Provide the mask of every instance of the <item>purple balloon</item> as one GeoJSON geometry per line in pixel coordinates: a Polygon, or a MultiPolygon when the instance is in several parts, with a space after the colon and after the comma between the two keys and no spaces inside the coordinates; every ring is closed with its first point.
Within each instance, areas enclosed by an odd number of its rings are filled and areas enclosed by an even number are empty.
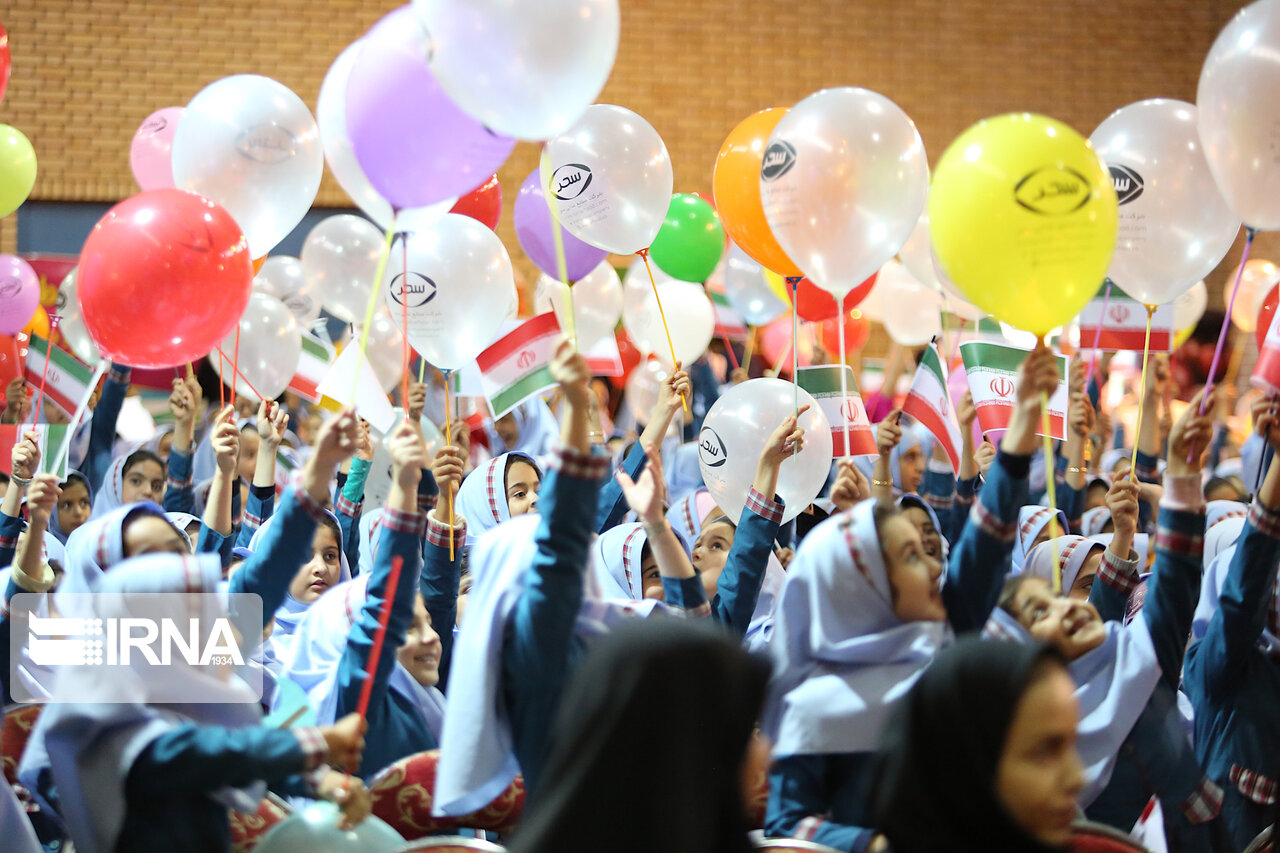
{"type": "MultiPolygon", "coordinates": [[[[552,218],[541,186],[540,171],[536,168],[525,180],[519,190],[514,205],[514,226],[519,243],[528,258],[542,271],[553,278],[559,278],[552,218]]],[[[570,283],[586,276],[606,258],[607,252],[578,239],[561,227],[566,266],[566,277],[570,283]]]]}
{"type": "Polygon", "coordinates": [[[18,333],[31,321],[39,304],[41,288],[37,274],[27,262],[14,255],[0,255],[0,333],[10,335],[18,333]]]}
{"type": "Polygon", "coordinates": [[[462,111],[444,92],[429,69],[426,58],[429,39],[411,6],[404,6],[381,19],[363,38],[349,75],[346,94],[346,117],[348,133],[357,161],[374,188],[396,209],[421,207],[464,195],[486,181],[507,160],[516,140],[494,133],[462,111]]]}

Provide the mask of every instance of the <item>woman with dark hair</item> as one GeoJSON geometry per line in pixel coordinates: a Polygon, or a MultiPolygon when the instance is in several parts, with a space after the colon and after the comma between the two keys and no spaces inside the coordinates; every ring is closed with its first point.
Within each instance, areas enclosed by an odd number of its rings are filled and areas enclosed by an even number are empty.
{"type": "Polygon", "coordinates": [[[594,839],[610,838],[609,848],[617,853],[750,851],[743,781],[763,772],[767,748],[751,736],[764,699],[770,665],[742,651],[731,635],[688,623],[665,620],[627,625],[596,643],[567,689],[553,730],[544,786],[512,848],[513,853],[548,853],[581,848],[594,839]],[[653,750],[660,745],[664,756],[656,761],[653,750]]]}

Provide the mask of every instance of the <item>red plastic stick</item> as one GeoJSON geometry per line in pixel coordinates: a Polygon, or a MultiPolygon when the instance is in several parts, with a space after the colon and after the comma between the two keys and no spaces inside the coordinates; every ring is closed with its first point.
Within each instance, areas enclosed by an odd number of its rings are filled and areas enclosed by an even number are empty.
{"type": "MultiPolygon", "coordinates": [[[[399,580],[403,565],[403,558],[397,555],[393,559],[386,590],[386,599],[379,617],[379,623],[374,639],[358,703],[357,712],[362,720],[366,720],[374,680],[382,650],[399,580]]],[[[356,767],[352,766],[347,769],[349,775],[355,772],[356,767]]]]}

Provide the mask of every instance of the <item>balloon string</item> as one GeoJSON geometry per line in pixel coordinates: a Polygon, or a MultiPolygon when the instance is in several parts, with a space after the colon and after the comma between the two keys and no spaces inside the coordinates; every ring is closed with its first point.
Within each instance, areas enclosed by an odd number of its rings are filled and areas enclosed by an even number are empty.
{"type": "Polygon", "coordinates": [[[237,322],[235,333],[233,356],[231,363],[233,370],[233,381],[230,387],[232,394],[233,405],[234,403],[236,394],[234,377],[242,374],[238,370],[238,353],[240,341],[240,323],[237,322]]]}
{"type": "MultiPolygon", "coordinates": [[[[576,353],[579,343],[576,328],[576,318],[572,294],[572,288],[567,276],[567,263],[561,223],[556,206],[549,189],[544,189],[543,196],[549,210],[552,222],[553,241],[556,256],[558,277],[560,281],[566,288],[567,323],[568,327],[565,332],[572,342],[576,353]]],[[[546,153],[545,145],[543,154],[545,159],[546,153]]]]}
{"type": "Polygon", "coordinates": [[[744,353],[742,363],[742,367],[747,371],[749,379],[750,367],[755,347],[757,329],[753,326],[748,326],[748,334],[746,343],[744,349],[744,353]]]}
{"type": "Polygon", "coordinates": [[[407,299],[407,279],[408,275],[407,256],[407,237],[402,242],[402,262],[403,266],[401,280],[402,329],[403,337],[402,362],[402,377],[401,384],[402,402],[407,418],[409,409],[410,351],[408,328],[407,299]]]}
{"type": "MultiPolygon", "coordinates": [[[[394,223],[387,229],[372,285],[360,336],[358,352],[361,360],[365,357],[370,327],[374,317],[378,296],[380,292],[388,261],[391,246],[395,235],[394,223]]],[[[356,368],[353,372],[352,388],[350,399],[354,402],[361,374],[358,361],[356,368]]]]}
{"type": "Polygon", "coordinates": [[[798,287],[799,277],[788,277],[787,281],[791,284],[792,294],[792,343],[791,352],[793,385],[795,386],[795,411],[799,411],[798,360],[798,345],[799,323],[797,306],[798,302],[798,287]]]}
{"type": "Polygon", "coordinates": [[[220,346],[218,347],[219,361],[219,367],[218,371],[220,380],[219,385],[219,392],[220,398],[219,413],[224,409],[226,405],[225,394],[225,382],[222,378],[225,374],[224,355],[220,346]]]}
{"type": "Polygon", "coordinates": [[[848,375],[849,369],[846,360],[846,339],[844,317],[842,313],[838,327],[838,344],[840,352],[839,363],[842,402],[841,406],[842,416],[845,422],[842,426],[844,435],[842,446],[841,459],[850,456],[849,439],[851,426],[848,414],[849,408],[848,375]]]}
{"type": "Polygon", "coordinates": [[[1086,393],[1093,377],[1099,349],[1101,335],[1106,318],[1113,282],[1107,277],[1102,312],[1095,333],[1092,349],[1092,354],[1084,383],[1086,393]]]}
{"type": "Polygon", "coordinates": [[[1146,305],[1147,315],[1139,394],[1139,403],[1135,427],[1135,433],[1134,448],[1131,460],[1129,478],[1132,483],[1136,477],[1136,457],[1138,452],[1139,438],[1141,434],[1143,403],[1146,392],[1146,380],[1150,350],[1150,340],[1152,321],[1156,306],[1152,305],[1146,305]]]}
{"type": "MultiPolygon", "coordinates": [[[[356,711],[363,723],[366,719],[373,686],[386,635],[390,617],[394,604],[395,596],[403,566],[403,556],[394,556],[392,562],[391,570],[387,580],[386,597],[381,610],[378,623],[366,668],[356,711]]],[[[353,775],[358,768],[354,759],[347,768],[348,776],[353,775]]]]}
{"type": "MultiPolygon", "coordinates": [[[[636,253],[641,256],[645,264],[649,277],[666,336],[674,368],[678,369],[680,366],[677,360],[665,314],[657,289],[648,256],[649,250],[645,248],[636,253]]],[[[682,392],[681,398],[684,411],[689,412],[688,402],[682,392]]]]}
{"type": "Polygon", "coordinates": [[[425,375],[426,359],[419,354],[418,382],[423,383],[425,379],[425,375]]]}
{"type": "MultiPolygon", "coordinates": [[[[257,391],[244,374],[233,365],[233,384],[236,377],[245,383],[253,395],[257,397],[260,402],[265,402],[266,398],[261,393],[257,391]]],[[[221,349],[219,346],[220,362],[220,367],[224,357],[221,349]]]]}
{"type": "Polygon", "coordinates": [[[1047,494],[1050,512],[1050,538],[1053,560],[1053,586],[1055,595],[1062,594],[1062,571],[1059,559],[1057,538],[1066,531],[1058,531],[1055,475],[1052,464],[1053,452],[1048,393],[1041,392],[1041,431],[1043,435],[1043,450],[1048,474],[1046,478],[1047,494]]]}
{"type": "MultiPolygon", "coordinates": [[[[445,371],[445,396],[446,430],[445,435],[446,443],[452,444],[453,438],[451,432],[451,411],[450,396],[453,370],[445,371]]],[[[449,488],[446,498],[449,520],[449,547],[450,561],[453,562],[455,558],[454,527],[455,523],[454,512],[453,489],[449,488]]]]}
{"type": "Polygon", "coordinates": [[[1256,231],[1252,226],[1246,226],[1246,240],[1236,277],[1227,306],[1226,314],[1223,320],[1207,380],[1206,388],[1199,407],[1199,416],[1204,414],[1211,393],[1224,344],[1230,328],[1233,309],[1245,268],[1248,261],[1256,231]]]}
{"type": "Polygon", "coordinates": [[[733,368],[735,371],[740,368],[740,365],[732,345],[727,335],[722,333],[721,338],[733,368]]]}

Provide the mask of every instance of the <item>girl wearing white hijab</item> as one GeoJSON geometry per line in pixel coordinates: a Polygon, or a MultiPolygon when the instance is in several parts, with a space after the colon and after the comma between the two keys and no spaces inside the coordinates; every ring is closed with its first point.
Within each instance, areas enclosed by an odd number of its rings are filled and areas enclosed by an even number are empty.
{"type": "Polygon", "coordinates": [[[455,499],[455,514],[468,519],[467,544],[472,544],[483,533],[510,519],[526,513],[536,513],[543,474],[533,456],[522,452],[508,452],[500,455],[473,470],[462,482],[455,499]]]}
{"type": "MultiPolygon", "coordinates": [[[[1050,521],[1055,512],[1048,507],[1036,505],[1026,505],[1019,510],[1017,540],[1011,556],[1013,573],[1020,573],[1023,569],[1027,556],[1034,547],[1049,540],[1051,529],[1050,521]]],[[[1056,510],[1059,535],[1068,531],[1066,514],[1060,510],[1056,510]]]]}

